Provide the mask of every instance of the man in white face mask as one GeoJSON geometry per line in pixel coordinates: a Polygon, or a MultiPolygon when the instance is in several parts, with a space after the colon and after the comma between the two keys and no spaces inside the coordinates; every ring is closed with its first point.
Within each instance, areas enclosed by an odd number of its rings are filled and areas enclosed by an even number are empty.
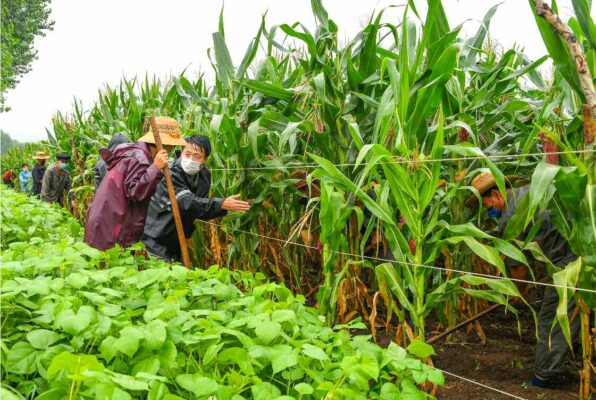
{"type": "MultiPolygon", "coordinates": [[[[211,144],[205,136],[196,135],[186,139],[187,144],[182,151],[181,155],[169,166],[181,216],[185,237],[189,238],[194,231],[194,223],[195,219],[206,220],[224,216],[229,212],[237,212],[244,213],[250,209],[250,205],[246,202],[239,199],[239,195],[234,195],[224,199],[208,197],[211,181],[211,175],[205,165],[211,151],[211,144]]],[[[168,261],[179,261],[181,257],[181,252],[165,180],[162,179],[155,194],[151,200],[145,226],[142,240],[148,252],[168,261]]]]}

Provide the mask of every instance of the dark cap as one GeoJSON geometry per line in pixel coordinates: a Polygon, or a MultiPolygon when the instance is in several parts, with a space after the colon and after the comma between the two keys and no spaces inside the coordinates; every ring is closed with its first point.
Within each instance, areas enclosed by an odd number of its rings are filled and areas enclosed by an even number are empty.
{"type": "Polygon", "coordinates": [[[69,154],[60,153],[62,154],[57,154],[56,157],[57,160],[65,161],[69,161],[71,157],[69,154]]]}

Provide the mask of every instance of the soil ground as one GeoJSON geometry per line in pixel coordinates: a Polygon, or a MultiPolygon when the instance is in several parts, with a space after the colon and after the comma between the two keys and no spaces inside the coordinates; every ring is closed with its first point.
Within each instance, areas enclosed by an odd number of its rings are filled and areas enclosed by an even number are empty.
{"type": "MultiPolygon", "coordinates": [[[[442,343],[434,346],[438,355],[434,359],[435,366],[449,372],[504,391],[528,400],[554,400],[577,399],[579,390],[579,377],[577,373],[562,377],[556,389],[542,389],[526,386],[533,372],[535,338],[533,318],[529,312],[522,312],[520,319],[522,330],[521,337],[518,332],[516,318],[511,314],[504,314],[503,309],[497,309],[480,321],[486,336],[486,344],[481,344],[475,334],[460,333],[456,337],[457,343],[449,344],[442,343]]],[[[443,400],[492,400],[511,399],[511,397],[497,393],[454,377],[446,376],[446,385],[438,390],[437,398],[443,400]]]]}
{"type": "MultiPolygon", "coordinates": [[[[432,357],[434,365],[443,370],[492,387],[528,400],[557,400],[578,399],[579,385],[578,365],[569,365],[571,373],[561,378],[556,389],[541,389],[527,386],[533,371],[535,336],[533,316],[529,310],[520,307],[519,320],[522,330],[519,334],[516,316],[510,313],[505,314],[504,309],[500,307],[479,320],[486,336],[486,343],[482,344],[474,331],[467,333],[465,328],[451,336],[449,342],[441,341],[434,345],[437,355],[432,357]]],[[[446,374],[446,384],[438,390],[437,399],[442,400],[505,400],[513,398],[487,389],[446,374]]],[[[385,346],[392,340],[394,332],[377,332],[378,343],[385,346]]],[[[531,304],[538,313],[540,306],[541,294],[534,290],[531,296],[531,304]]]]}

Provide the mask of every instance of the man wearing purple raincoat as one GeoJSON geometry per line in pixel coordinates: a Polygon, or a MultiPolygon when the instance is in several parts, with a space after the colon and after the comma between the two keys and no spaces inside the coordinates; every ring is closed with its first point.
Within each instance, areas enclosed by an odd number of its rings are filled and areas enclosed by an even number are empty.
{"type": "Polygon", "coordinates": [[[139,241],[142,235],[150,201],[163,175],[161,170],[167,165],[168,159],[167,153],[176,145],[186,145],[179,132],[177,121],[167,117],[158,117],[156,120],[165,150],[157,152],[153,134],[151,130],[134,144],[122,144],[111,150],[103,149],[99,152],[106,163],[107,173],[97,190],[96,195],[88,211],[86,220],[84,241],[91,246],[100,250],[106,250],[118,244],[123,247],[127,247],[139,241]]]}

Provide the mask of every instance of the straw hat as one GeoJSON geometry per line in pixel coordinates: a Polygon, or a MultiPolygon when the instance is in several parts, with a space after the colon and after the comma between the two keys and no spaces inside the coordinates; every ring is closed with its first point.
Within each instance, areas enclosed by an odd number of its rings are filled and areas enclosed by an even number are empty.
{"type": "MultiPolygon", "coordinates": [[[[185,140],[181,137],[178,123],[175,119],[167,117],[155,117],[155,121],[158,129],[161,140],[163,145],[168,145],[175,146],[179,145],[183,146],[186,145],[185,140]]],[[[155,144],[154,134],[149,124],[149,131],[138,140],[146,143],[155,144]]]]}
{"type": "Polygon", "coordinates": [[[41,151],[39,151],[35,153],[34,159],[45,160],[49,159],[49,156],[46,156],[45,152],[41,151]]]}
{"type": "MultiPolygon", "coordinates": [[[[496,181],[492,174],[487,172],[482,172],[473,178],[470,184],[473,187],[478,191],[481,196],[496,186],[496,181]]],[[[507,176],[505,182],[507,186],[511,186],[517,184],[516,186],[521,186],[528,183],[527,181],[516,176],[511,175],[507,176]]],[[[476,207],[478,203],[478,199],[474,194],[467,200],[466,205],[469,207],[476,207]]]]}

